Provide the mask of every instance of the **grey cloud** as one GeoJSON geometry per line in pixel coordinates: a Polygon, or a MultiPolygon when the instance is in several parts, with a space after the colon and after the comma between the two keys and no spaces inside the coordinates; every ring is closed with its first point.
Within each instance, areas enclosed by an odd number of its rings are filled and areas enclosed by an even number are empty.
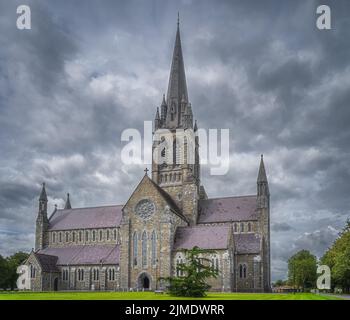
{"type": "Polygon", "coordinates": [[[285,223],[276,223],[272,224],[272,227],[271,227],[273,231],[279,232],[283,232],[288,231],[293,229],[289,224],[285,223]]]}

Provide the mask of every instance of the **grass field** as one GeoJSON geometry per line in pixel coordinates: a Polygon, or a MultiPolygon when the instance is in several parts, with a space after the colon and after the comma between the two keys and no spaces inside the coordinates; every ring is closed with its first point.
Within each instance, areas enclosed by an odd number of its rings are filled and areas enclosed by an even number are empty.
{"type": "MultiPolygon", "coordinates": [[[[0,292],[0,300],[178,300],[189,299],[187,298],[179,298],[170,296],[166,294],[156,294],[152,292],[36,292],[38,293],[30,292],[0,292]]],[[[190,300],[272,300],[337,300],[338,298],[334,297],[324,296],[308,293],[287,294],[267,293],[208,293],[207,297],[200,299],[193,298],[190,300]]]]}

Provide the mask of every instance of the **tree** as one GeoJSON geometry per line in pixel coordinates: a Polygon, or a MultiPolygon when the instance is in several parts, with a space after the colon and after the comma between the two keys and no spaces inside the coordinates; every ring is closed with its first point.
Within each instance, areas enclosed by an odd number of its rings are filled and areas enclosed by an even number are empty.
{"type": "Polygon", "coordinates": [[[210,265],[210,260],[204,257],[205,254],[213,252],[212,250],[201,249],[196,246],[189,250],[184,250],[186,262],[185,263],[181,263],[177,266],[180,273],[185,275],[182,276],[162,278],[170,283],[168,289],[170,294],[175,296],[192,297],[202,297],[206,295],[206,292],[211,286],[207,284],[207,279],[211,277],[217,278],[218,272],[214,267],[210,265]]]}
{"type": "Polygon", "coordinates": [[[299,288],[302,288],[302,291],[305,291],[305,288],[311,288],[314,286],[317,276],[317,262],[316,257],[306,250],[301,250],[291,257],[288,261],[288,269],[289,283],[299,288]]]}
{"type": "Polygon", "coordinates": [[[348,219],[345,226],[341,232],[339,233],[339,237],[335,240],[331,247],[325,253],[321,259],[320,258],[321,263],[329,266],[331,270],[331,281],[333,289],[336,286],[341,287],[343,291],[349,293],[350,291],[350,219],[348,219]]]}
{"type": "Polygon", "coordinates": [[[4,288],[5,289],[8,287],[9,271],[8,261],[0,255],[0,288],[4,288]]]}
{"type": "Polygon", "coordinates": [[[278,287],[283,286],[287,284],[287,281],[286,280],[278,279],[280,280],[276,280],[276,282],[274,284],[275,287],[278,287]]]}

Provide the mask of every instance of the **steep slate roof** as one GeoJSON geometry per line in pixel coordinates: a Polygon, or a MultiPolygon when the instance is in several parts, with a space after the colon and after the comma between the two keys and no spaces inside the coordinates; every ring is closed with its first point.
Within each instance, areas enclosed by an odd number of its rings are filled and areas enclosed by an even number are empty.
{"type": "Polygon", "coordinates": [[[234,242],[236,251],[240,254],[248,254],[259,253],[260,251],[261,238],[258,234],[248,233],[246,234],[234,234],[234,242]]]}
{"type": "Polygon", "coordinates": [[[176,231],[174,245],[174,250],[181,249],[191,249],[195,246],[205,249],[226,249],[228,246],[230,226],[226,225],[222,225],[220,226],[204,226],[182,227],[178,227],[176,231]]]}
{"type": "Polygon", "coordinates": [[[80,246],[76,246],[57,248],[46,248],[39,251],[40,254],[51,255],[58,257],[57,265],[70,265],[93,264],[93,265],[102,263],[107,264],[119,264],[119,245],[82,245],[80,246]]]}
{"type": "Polygon", "coordinates": [[[43,272],[59,272],[58,267],[57,269],[57,264],[58,256],[43,254],[36,252],[34,254],[38,261],[41,267],[43,272]]]}
{"type": "Polygon", "coordinates": [[[50,223],[49,230],[67,230],[89,228],[100,228],[115,227],[119,225],[122,217],[122,205],[116,205],[114,206],[108,206],[88,208],[66,209],[61,210],[57,210],[50,218],[49,223],[50,223]]]}
{"type": "Polygon", "coordinates": [[[256,220],[258,219],[256,210],[257,206],[256,199],[257,201],[256,195],[250,196],[230,197],[224,198],[220,198],[201,200],[199,202],[199,212],[198,223],[228,222],[233,221],[256,220]]]}

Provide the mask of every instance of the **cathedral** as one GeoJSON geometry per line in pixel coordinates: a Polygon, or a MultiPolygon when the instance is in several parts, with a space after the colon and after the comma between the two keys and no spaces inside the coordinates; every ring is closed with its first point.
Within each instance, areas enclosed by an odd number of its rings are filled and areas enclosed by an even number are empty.
{"type": "MultiPolygon", "coordinates": [[[[200,180],[199,139],[195,137],[193,150],[194,162],[179,161],[181,149],[176,146],[175,133],[178,129],[187,129],[195,133],[198,129],[193,117],[192,107],[188,95],[178,22],[167,92],[155,114],[154,132],[165,132],[167,141],[174,139],[173,155],[168,156],[168,149],[161,150],[161,154],[175,161],[153,161],[151,175],[147,170],[125,204],[99,207],[72,208],[68,193],[64,209],[56,208],[49,216],[47,208],[48,200],[44,183],[39,198],[39,207],[36,221],[35,248],[21,267],[19,288],[37,291],[78,290],[116,290],[120,291],[135,290],[165,290],[166,284],[160,279],[172,276],[184,276],[177,266],[181,263],[187,263],[184,251],[195,246],[210,250],[206,255],[211,264],[218,272],[218,278],[207,279],[212,291],[245,292],[270,292],[270,197],[267,177],[262,156],[257,176],[257,190],[255,195],[209,198],[200,180]]],[[[160,141],[153,141],[153,150],[154,154],[160,141]]]]}

